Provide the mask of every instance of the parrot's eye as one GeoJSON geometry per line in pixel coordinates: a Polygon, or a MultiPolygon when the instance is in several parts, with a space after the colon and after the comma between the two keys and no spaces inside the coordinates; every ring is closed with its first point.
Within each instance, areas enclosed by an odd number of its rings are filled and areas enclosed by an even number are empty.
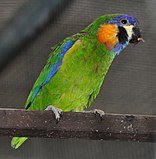
{"type": "Polygon", "coordinates": [[[121,21],[122,25],[123,23],[124,25],[128,23],[129,22],[125,19],[122,19],[121,21]]]}

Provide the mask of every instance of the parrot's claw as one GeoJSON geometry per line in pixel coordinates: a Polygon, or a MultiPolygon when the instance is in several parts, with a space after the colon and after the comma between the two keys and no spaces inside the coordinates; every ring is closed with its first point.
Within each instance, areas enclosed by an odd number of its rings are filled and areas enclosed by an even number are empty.
{"type": "Polygon", "coordinates": [[[96,115],[99,115],[102,120],[105,114],[106,113],[102,110],[98,109],[94,109],[94,110],[89,111],[85,111],[83,112],[92,113],[96,115]]]}
{"type": "Polygon", "coordinates": [[[102,110],[98,109],[94,109],[93,112],[96,116],[97,113],[102,119],[103,117],[105,114],[106,113],[102,110]]]}
{"type": "Polygon", "coordinates": [[[62,115],[62,110],[53,106],[54,105],[51,105],[47,106],[48,107],[44,110],[49,110],[53,111],[53,112],[55,116],[56,122],[58,123],[62,115]]]}

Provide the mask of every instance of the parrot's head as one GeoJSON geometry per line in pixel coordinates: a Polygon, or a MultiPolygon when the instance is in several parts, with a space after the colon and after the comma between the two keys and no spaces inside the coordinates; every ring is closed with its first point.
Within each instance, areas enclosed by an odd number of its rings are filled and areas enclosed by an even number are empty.
{"type": "Polygon", "coordinates": [[[130,43],[136,44],[140,42],[140,41],[144,41],[141,37],[141,32],[138,26],[138,22],[137,19],[132,16],[125,14],[113,14],[111,15],[106,15],[102,16],[96,20],[88,27],[89,31],[96,34],[97,38],[100,43],[105,44],[106,48],[116,54],[118,54],[130,43]]]}

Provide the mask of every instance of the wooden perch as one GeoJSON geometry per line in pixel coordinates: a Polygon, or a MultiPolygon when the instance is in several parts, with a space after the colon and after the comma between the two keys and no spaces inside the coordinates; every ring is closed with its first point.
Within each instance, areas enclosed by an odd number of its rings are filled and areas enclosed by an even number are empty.
{"type": "Polygon", "coordinates": [[[156,142],[156,117],[154,116],[127,115],[119,114],[106,114],[102,121],[99,116],[95,116],[94,114],[90,113],[64,113],[59,123],[56,123],[53,112],[49,111],[33,111],[4,109],[0,109],[0,135],[11,136],[20,136],[39,137],[62,138],[77,138],[99,140],[118,140],[123,141],[123,140],[127,141],[150,142],[156,142]]]}

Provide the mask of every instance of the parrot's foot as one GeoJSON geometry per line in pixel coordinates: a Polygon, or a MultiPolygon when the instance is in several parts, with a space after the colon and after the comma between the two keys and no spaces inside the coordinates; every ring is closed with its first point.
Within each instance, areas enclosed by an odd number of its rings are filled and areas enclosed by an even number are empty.
{"type": "Polygon", "coordinates": [[[47,106],[48,107],[44,110],[49,110],[53,111],[53,112],[55,116],[56,121],[59,122],[60,119],[62,115],[62,110],[53,106],[54,105],[51,105],[47,106]]]}
{"type": "Polygon", "coordinates": [[[102,110],[98,109],[94,109],[93,112],[96,116],[97,113],[102,119],[103,117],[105,114],[106,113],[102,110]]]}
{"type": "Polygon", "coordinates": [[[99,115],[102,120],[105,114],[106,113],[102,110],[98,109],[94,109],[94,110],[89,111],[85,111],[83,112],[94,113],[95,115],[99,115]]]}

